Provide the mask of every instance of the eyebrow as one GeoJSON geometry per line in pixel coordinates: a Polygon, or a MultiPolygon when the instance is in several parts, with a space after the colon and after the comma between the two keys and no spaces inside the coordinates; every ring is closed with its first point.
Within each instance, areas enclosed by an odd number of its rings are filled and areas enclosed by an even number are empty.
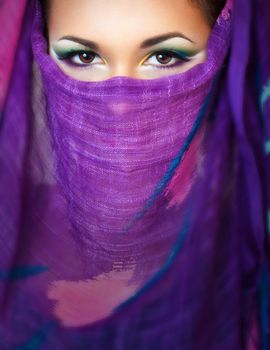
{"type": "Polygon", "coordinates": [[[97,51],[99,50],[99,46],[93,41],[69,35],[60,38],[59,41],[62,40],[68,40],[81,44],[90,48],[97,51]]]}
{"type": "MultiPolygon", "coordinates": [[[[155,36],[151,38],[145,40],[141,43],[140,48],[144,49],[155,45],[166,40],[177,37],[180,38],[190,41],[191,43],[195,43],[195,42],[182,33],[178,32],[170,32],[161,35],[155,36]]],[[[99,51],[99,45],[93,41],[73,36],[69,35],[62,37],[58,40],[68,40],[81,44],[90,48],[93,50],[99,51]]]]}
{"type": "Polygon", "coordinates": [[[169,39],[177,37],[187,40],[193,43],[195,42],[182,33],[178,32],[169,32],[171,33],[167,33],[160,35],[147,39],[141,43],[140,48],[146,48],[154,45],[169,39]]]}

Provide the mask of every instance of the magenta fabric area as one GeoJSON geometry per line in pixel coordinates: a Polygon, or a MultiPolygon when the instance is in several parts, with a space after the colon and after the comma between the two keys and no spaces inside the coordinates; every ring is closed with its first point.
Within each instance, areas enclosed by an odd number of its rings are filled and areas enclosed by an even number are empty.
{"type": "Polygon", "coordinates": [[[1,53],[1,57],[5,57],[5,60],[1,63],[0,76],[1,85],[0,94],[0,102],[1,106],[3,105],[5,98],[10,77],[12,73],[12,68],[14,64],[14,56],[15,56],[20,34],[22,23],[23,18],[26,6],[26,0],[15,0],[11,2],[9,1],[1,1],[0,4],[1,8],[0,13],[0,21],[2,25],[3,30],[0,37],[1,43],[0,51],[1,53]],[[12,18],[12,21],[9,19],[12,18]]]}
{"type": "MultiPolygon", "coordinates": [[[[209,39],[207,60],[186,72],[150,80],[143,80],[117,76],[100,82],[80,82],[63,73],[47,52],[43,15],[38,1],[28,1],[26,7],[22,3],[16,14],[17,25],[12,26],[13,11],[5,0],[0,3],[0,15],[12,32],[11,64],[1,73],[0,172],[0,349],[62,350],[69,349],[244,350],[269,349],[270,301],[269,265],[270,207],[269,171],[270,139],[269,117],[270,77],[270,48],[265,45],[270,33],[270,4],[265,0],[229,0],[217,21],[209,39]]],[[[4,57],[5,39],[0,40],[0,56],[4,57]]]]}

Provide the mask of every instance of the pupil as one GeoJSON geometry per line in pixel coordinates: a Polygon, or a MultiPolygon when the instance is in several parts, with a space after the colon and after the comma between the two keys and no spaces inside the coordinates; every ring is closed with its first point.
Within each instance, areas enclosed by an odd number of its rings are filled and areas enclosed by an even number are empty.
{"type": "Polygon", "coordinates": [[[81,53],[79,56],[80,60],[85,63],[90,63],[93,59],[93,57],[94,55],[90,53],[84,52],[85,53],[81,53]]]}
{"type": "Polygon", "coordinates": [[[160,63],[169,63],[171,59],[170,55],[165,53],[159,53],[158,55],[157,53],[157,58],[160,63]]]}

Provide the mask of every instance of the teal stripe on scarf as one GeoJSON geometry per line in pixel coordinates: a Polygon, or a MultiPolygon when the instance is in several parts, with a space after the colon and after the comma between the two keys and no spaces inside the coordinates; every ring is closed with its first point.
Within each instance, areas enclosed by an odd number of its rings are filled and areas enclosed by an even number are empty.
{"type": "Polygon", "coordinates": [[[265,154],[268,155],[270,154],[270,140],[267,140],[265,143],[265,154]]]}
{"type": "Polygon", "coordinates": [[[6,271],[1,271],[0,269],[0,281],[13,280],[29,278],[44,272],[48,270],[48,268],[44,266],[19,266],[21,267],[16,267],[10,270],[6,271]]]}
{"type": "Polygon", "coordinates": [[[262,91],[261,98],[261,108],[263,109],[265,104],[270,97],[270,78],[268,82],[265,86],[264,86],[262,91]]]}
{"type": "Polygon", "coordinates": [[[177,241],[174,246],[170,254],[165,262],[162,266],[143,286],[130,297],[114,309],[113,308],[113,312],[116,312],[122,309],[131,303],[145,293],[149,289],[159,281],[166,272],[170,269],[182,248],[188,235],[192,221],[190,216],[190,212],[186,210],[184,217],[184,222],[182,227],[179,232],[177,241]]]}
{"type": "Polygon", "coordinates": [[[24,344],[19,346],[17,346],[13,349],[15,350],[36,350],[41,349],[47,339],[50,332],[55,326],[57,324],[53,321],[49,321],[51,322],[46,323],[41,329],[37,331],[35,335],[24,344]]]}
{"type": "Polygon", "coordinates": [[[212,101],[214,95],[214,91],[217,84],[221,75],[221,72],[218,72],[214,80],[213,80],[211,88],[203,103],[201,108],[190,132],[183,146],[178,154],[172,161],[169,165],[167,170],[165,174],[161,180],[157,185],[154,191],[147,201],[145,205],[141,211],[137,213],[127,226],[123,230],[127,231],[140,220],[151,207],[155,202],[156,200],[167,186],[171,180],[181,161],[186,151],[190,145],[198,130],[209,106],[212,101]]]}

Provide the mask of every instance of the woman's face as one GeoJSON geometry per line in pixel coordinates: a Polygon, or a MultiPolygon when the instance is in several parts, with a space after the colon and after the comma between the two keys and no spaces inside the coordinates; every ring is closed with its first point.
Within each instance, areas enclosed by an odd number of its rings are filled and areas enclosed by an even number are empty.
{"type": "Polygon", "coordinates": [[[206,58],[207,43],[211,29],[202,11],[189,0],[79,0],[50,0],[48,17],[49,53],[64,72],[73,78],[84,81],[100,81],[116,76],[125,76],[143,79],[152,79],[185,71],[197,64],[203,62],[206,58]]]}

